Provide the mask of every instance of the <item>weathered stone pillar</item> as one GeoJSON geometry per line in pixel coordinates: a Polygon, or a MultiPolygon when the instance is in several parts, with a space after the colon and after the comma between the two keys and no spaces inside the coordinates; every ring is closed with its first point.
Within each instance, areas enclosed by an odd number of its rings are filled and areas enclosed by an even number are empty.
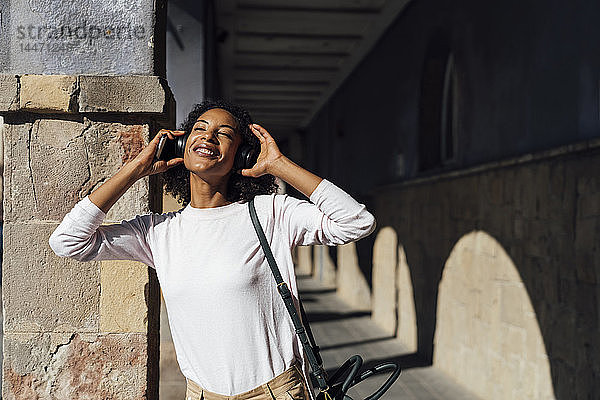
{"type": "Polygon", "coordinates": [[[313,245],[313,277],[322,284],[329,287],[336,287],[336,266],[330,254],[330,247],[323,245],[313,245]]]}
{"type": "Polygon", "coordinates": [[[336,285],[337,291],[337,295],[355,310],[371,311],[371,290],[367,281],[363,273],[360,268],[355,242],[337,246],[337,281],[336,285]]]}
{"type": "Polygon", "coordinates": [[[299,246],[294,250],[296,251],[295,270],[297,275],[312,275],[313,269],[312,252],[312,248],[309,246],[299,246]]]}
{"type": "MultiPolygon", "coordinates": [[[[159,307],[158,286],[154,272],[136,262],[81,262],[56,257],[48,245],[48,237],[72,206],[116,172],[120,166],[135,155],[162,124],[168,125],[173,114],[172,97],[164,80],[165,72],[165,0],[113,1],[9,0],[0,3],[0,75],[0,114],[4,115],[5,213],[3,282],[4,333],[2,394],[4,399],[154,399],[158,397],[158,329],[159,307]]],[[[115,221],[160,208],[160,192],[151,178],[135,184],[111,210],[105,222],[115,221]]]]}
{"type": "MultiPolygon", "coordinates": [[[[3,101],[5,148],[5,225],[3,279],[4,333],[3,394],[4,399],[63,398],[133,399],[158,398],[158,286],[154,272],[140,263],[119,261],[82,263],[55,256],[48,244],[49,235],[75,203],[101,184],[137,153],[170,113],[172,98],[163,80],[152,76],[109,77],[103,76],[55,76],[32,75],[18,76],[0,75],[0,97],[3,101]]],[[[160,208],[161,193],[150,178],[137,182],[111,209],[105,222],[117,221],[160,208]]]]}
{"type": "Polygon", "coordinates": [[[376,323],[388,334],[393,335],[396,333],[397,323],[397,285],[396,287],[398,258],[397,251],[397,235],[395,231],[392,227],[384,227],[379,232],[375,241],[373,255],[373,279],[372,302],[372,320],[376,323]]]}

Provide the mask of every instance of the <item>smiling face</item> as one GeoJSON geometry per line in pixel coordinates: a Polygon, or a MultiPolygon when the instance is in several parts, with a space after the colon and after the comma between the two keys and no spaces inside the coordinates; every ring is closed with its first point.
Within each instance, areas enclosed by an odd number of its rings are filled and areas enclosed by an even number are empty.
{"type": "Polygon", "coordinates": [[[184,164],[186,168],[196,175],[209,177],[222,177],[228,174],[232,169],[237,149],[242,139],[238,131],[238,126],[235,118],[226,110],[215,108],[207,111],[200,115],[193,126],[187,141],[184,153],[184,164]]]}

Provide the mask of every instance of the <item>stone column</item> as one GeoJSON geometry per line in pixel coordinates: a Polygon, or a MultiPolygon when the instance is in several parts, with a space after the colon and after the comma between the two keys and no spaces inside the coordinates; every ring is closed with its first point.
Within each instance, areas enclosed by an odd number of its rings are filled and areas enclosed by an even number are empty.
{"type": "Polygon", "coordinates": [[[388,334],[394,335],[397,327],[397,288],[396,284],[397,280],[397,269],[398,259],[397,250],[398,246],[397,241],[397,235],[394,229],[390,227],[384,227],[379,231],[374,245],[373,258],[372,320],[388,334]]]}
{"type": "Polygon", "coordinates": [[[355,241],[348,244],[337,246],[337,268],[336,277],[337,275],[336,291],[337,295],[355,310],[371,311],[371,289],[360,267],[355,241]]]}
{"type": "MultiPolygon", "coordinates": [[[[0,95],[4,119],[5,153],[5,229],[3,278],[4,336],[3,399],[63,398],[132,399],[158,398],[158,328],[159,308],[158,285],[154,271],[139,263],[126,261],[94,262],[83,263],[55,256],[48,244],[48,237],[72,206],[101,184],[141,150],[152,133],[172,115],[172,97],[163,79],[151,76],[109,77],[105,76],[29,75],[22,76],[0,75],[0,95]]],[[[136,183],[110,210],[105,222],[118,221],[161,208],[161,193],[154,179],[147,178],[136,183]]]]}
{"type": "MultiPolygon", "coordinates": [[[[0,102],[0,114],[4,115],[5,213],[3,284],[4,331],[3,399],[156,399],[158,395],[158,285],[153,270],[136,262],[79,262],[55,256],[48,244],[48,237],[72,206],[114,174],[123,163],[135,156],[162,124],[170,125],[174,110],[172,96],[164,80],[165,72],[165,0],[114,1],[11,0],[0,2],[0,102]]],[[[135,184],[111,210],[105,222],[117,221],[160,208],[160,196],[154,180],[144,179],[135,184]]]]}
{"type": "MultiPolygon", "coordinates": [[[[5,142],[5,228],[3,277],[4,335],[3,398],[8,399],[59,398],[137,399],[158,398],[158,285],[153,270],[139,263],[119,261],[82,263],[57,257],[48,246],[48,237],[74,204],[115,173],[121,165],[136,155],[170,112],[172,98],[163,80],[152,76],[131,76],[127,77],[34,75],[17,76],[1,75],[0,83],[5,142]]],[[[105,222],[117,221],[160,208],[160,192],[151,178],[136,183],[111,209],[105,222]]]]}
{"type": "Polygon", "coordinates": [[[295,258],[295,270],[297,275],[304,275],[311,276],[313,272],[312,247],[308,246],[299,246],[294,250],[296,251],[295,258]]]}
{"type": "Polygon", "coordinates": [[[322,284],[327,287],[336,287],[336,266],[330,254],[330,247],[323,245],[313,245],[313,277],[322,284]]]}

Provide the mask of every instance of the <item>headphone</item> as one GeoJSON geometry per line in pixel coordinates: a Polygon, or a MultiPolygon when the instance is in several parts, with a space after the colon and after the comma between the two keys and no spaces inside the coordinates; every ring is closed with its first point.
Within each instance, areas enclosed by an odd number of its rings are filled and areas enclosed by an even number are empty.
{"type": "MultiPolygon", "coordinates": [[[[186,133],[185,135],[179,136],[172,140],[165,134],[160,139],[155,156],[155,160],[168,160],[179,157],[183,158],[186,143],[190,133],[186,133]]],[[[233,170],[234,172],[239,170],[252,168],[255,164],[258,158],[259,152],[247,143],[244,143],[239,146],[235,155],[233,170]]]]}

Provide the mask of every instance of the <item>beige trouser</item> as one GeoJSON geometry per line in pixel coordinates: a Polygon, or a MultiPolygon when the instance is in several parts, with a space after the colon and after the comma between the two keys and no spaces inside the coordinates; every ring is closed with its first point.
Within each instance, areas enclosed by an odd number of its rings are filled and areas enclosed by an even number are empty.
{"type": "Polygon", "coordinates": [[[194,382],[188,379],[187,381],[186,400],[310,400],[310,396],[306,387],[299,363],[297,361],[293,366],[268,382],[249,391],[240,394],[229,396],[222,395],[210,392],[202,388],[194,382]]]}

